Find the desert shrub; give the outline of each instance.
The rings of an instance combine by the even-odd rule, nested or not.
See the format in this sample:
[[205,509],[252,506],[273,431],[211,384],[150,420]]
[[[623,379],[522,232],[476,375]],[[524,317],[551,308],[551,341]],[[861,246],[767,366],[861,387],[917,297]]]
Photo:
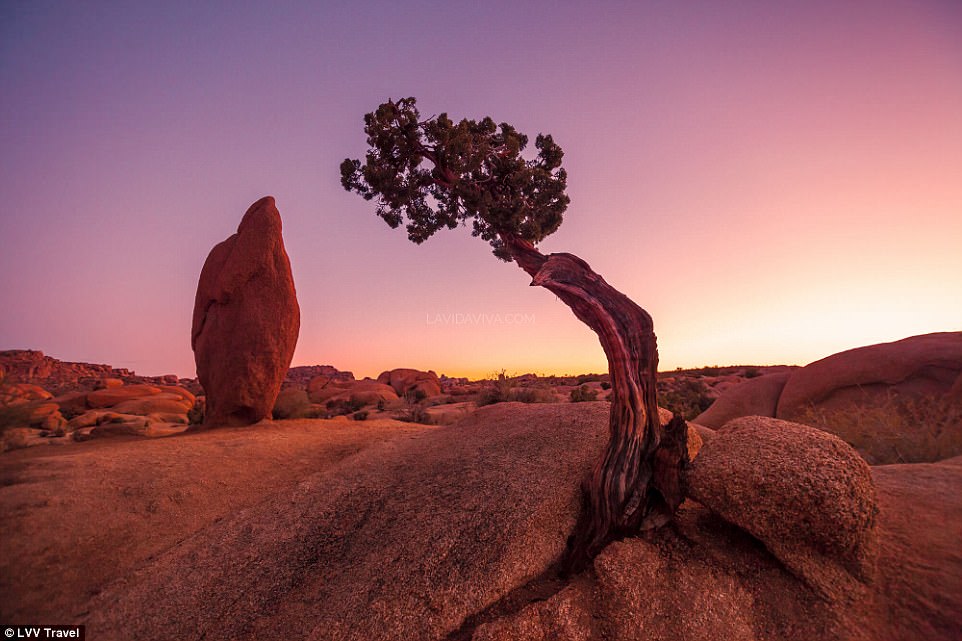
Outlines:
[[744,378],[749,379],[761,376],[761,373],[758,367],[749,367],[744,370]]
[[558,398],[549,388],[540,386],[516,388],[510,392],[508,400],[526,403],[550,403],[557,402]]
[[570,398],[571,402],[580,402],[593,401],[597,399],[597,392],[586,385],[582,384],[581,386],[570,391]]
[[700,380],[695,378],[678,378],[671,385],[663,382],[658,382],[658,402],[660,406],[682,416],[687,420],[691,420],[704,411],[711,405],[714,399],[708,395],[708,386]]
[[194,404],[187,414],[188,422],[192,425],[199,425],[204,424],[206,407],[206,396],[198,396],[196,399]]
[[599,382],[603,379],[603,375],[597,374],[589,374],[585,375],[581,375],[576,378],[576,385],[583,385],[590,382]]
[[406,403],[410,404],[419,403],[427,398],[427,394],[424,390],[420,389],[409,389],[404,393],[403,398]]
[[273,419],[288,419],[305,417],[311,406],[310,400],[306,391],[302,389],[290,388],[281,391],[275,403],[272,413]]
[[478,396],[477,405],[482,406],[508,401],[516,383],[507,377],[503,369],[490,383],[484,386]]
[[557,402],[557,398],[548,386],[544,385],[530,386],[523,387],[519,386],[502,371],[498,376],[482,389],[478,396],[476,403],[478,407],[503,402],[546,403]]
[[364,403],[356,397],[352,396],[347,399],[334,399],[330,400],[326,403],[326,407],[332,416],[351,414],[360,410],[364,407]]
[[607,390],[611,389],[611,385],[610,382],[606,381],[602,381],[600,385],[602,390]]
[[28,408],[28,404],[22,403],[15,405],[0,407],[0,433],[10,428],[29,426],[30,412]]
[[433,424],[433,420],[431,416],[427,411],[425,407],[419,404],[408,405],[400,410],[394,417],[397,420],[410,423],[429,424]]
[[853,406],[842,410],[830,410],[809,406],[798,421],[837,435],[855,448],[872,464],[932,462],[962,454],[962,400],[941,395],[910,396],[893,393],[874,404]]
[[352,414],[352,419],[356,421],[363,421],[367,419],[369,414],[367,411],[361,410],[363,411],[358,411]]

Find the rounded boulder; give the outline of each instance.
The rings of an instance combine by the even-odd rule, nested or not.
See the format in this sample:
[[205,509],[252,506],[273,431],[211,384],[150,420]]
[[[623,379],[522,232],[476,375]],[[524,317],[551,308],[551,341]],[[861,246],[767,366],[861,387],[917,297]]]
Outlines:
[[869,467],[848,444],[831,434],[803,425],[766,417],[744,417],[728,423],[706,442],[684,476],[689,496],[730,522],[753,535],[793,573],[829,600],[841,599],[857,589],[857,582],[869,583],[874,575],[877,555],[875,526],[878,510],[875,490]]

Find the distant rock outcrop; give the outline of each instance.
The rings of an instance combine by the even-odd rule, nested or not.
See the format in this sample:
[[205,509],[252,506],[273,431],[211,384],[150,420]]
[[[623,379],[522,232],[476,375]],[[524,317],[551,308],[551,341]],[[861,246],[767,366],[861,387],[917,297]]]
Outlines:
[[311,402],[321,404],[333,401],[354,399],[363,404],[376,404],[381,401],[388,402],[397,401],[399,397],[391,386],[368,379],[359,381],[351,380],[336,380],[326,376],[318,376],[308,384],[307,392]]
[[149,384],[192,385],[193,379],[181,379],[172,374],[160,376],[142,376],[124,368],[116,368],[111,365],[64,361],[45,355],[41,350],[0,350],[0,371],[6,371],[6,383],[27,383],[41,386],[55,395],[62,395],[69,392],[88,391],[125,384]]
[[943,332],[912,337],[894,342],[867,346],[841,352],[814,362],[794,372],[786,383],[778,401],[776,417],[794,421],[803,415],[807,407],[814,405],[833,411],[845,410],[854,405],[872,403],[891,392],[910,395],[947,394],[962,373],[962,332]]
[[745,416],[761,416],[774,417],[779,397],[791,373],[786,372],[765,375],[755,378],[748,379],[739,384],[729,388],[703,412],[694,419],[695,423],[714,429],[721,427],[730,420]]
[[346,382],[355,380],[353,373],[349,371],[341,371],[334,367],[329,365],[312,365],[310,366],[301,366],[291,367],[286,374],[284,382],[302,387],[306,387],[313,379],[321,377],[333,381]]
[[280,215],[271,196],[257,201],[248,209],[235,234],[214,247],[207,258],[199,279],[192,324],[192,342],[199,380],[206,393],[205,426],[248,425],[269,417],[292,358],[298,335],[300,318],[289,258],[283,244]]
[[809,424],[839,436],[855,447],[861,456],[873,464],[942,460],[962,453],[962,332],[944,332],[911,337],[895,342],[862,347],[835,354],[786,373],[772,374],[748,380],[728,390],[693,421],[717,429],[730,420],[744,416],[767,416]]
[[378,383],[390,385],[400,397],[406,394],[415,394],[427,397],[438,396],[441,392],[441,384],[437,374],[433,371],[424,372],[415,369],[400,368],[382,372],[377,379]]

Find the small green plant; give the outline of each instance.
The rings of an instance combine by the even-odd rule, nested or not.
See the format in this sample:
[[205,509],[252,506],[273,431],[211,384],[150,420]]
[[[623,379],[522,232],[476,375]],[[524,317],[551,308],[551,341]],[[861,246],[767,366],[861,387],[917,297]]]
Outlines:
[[593,401],[597,399],[597,391],[596,391],[584,384],[581,385],[581,386],[570,391],[570,398],[571,402],[582,402]]

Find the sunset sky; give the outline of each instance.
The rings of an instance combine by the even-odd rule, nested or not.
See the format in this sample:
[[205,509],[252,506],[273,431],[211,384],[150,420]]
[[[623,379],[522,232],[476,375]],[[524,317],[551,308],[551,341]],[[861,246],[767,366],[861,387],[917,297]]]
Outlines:
[[249,204],[272,194],[281,213],[301,309],[301,329],[294,365],[330,364],[362,376],[401,366],[478,377],[496,372],[575,373],[607,369],[598,340],[565,306],[464,229],[442,232],[418,247],[374,216],[374,205],[340,188],[338,164],[365,151],[362,116],[388,98],[416,96],[422,113],[509,121],[527,134],[548,133],[564,148],[571,204],[561,229],[542,243],[542,251],[572,251],[653,315],[663,369],[714,364],[803,364],[847,348],[962,327],[962,2],[888,2],[415,2],[30,2],[0,2],[0,349],[38,349],[60,359],[113,364],[147,374],[195,375],[189,329],[198,274],[211,247],[233,233]]

